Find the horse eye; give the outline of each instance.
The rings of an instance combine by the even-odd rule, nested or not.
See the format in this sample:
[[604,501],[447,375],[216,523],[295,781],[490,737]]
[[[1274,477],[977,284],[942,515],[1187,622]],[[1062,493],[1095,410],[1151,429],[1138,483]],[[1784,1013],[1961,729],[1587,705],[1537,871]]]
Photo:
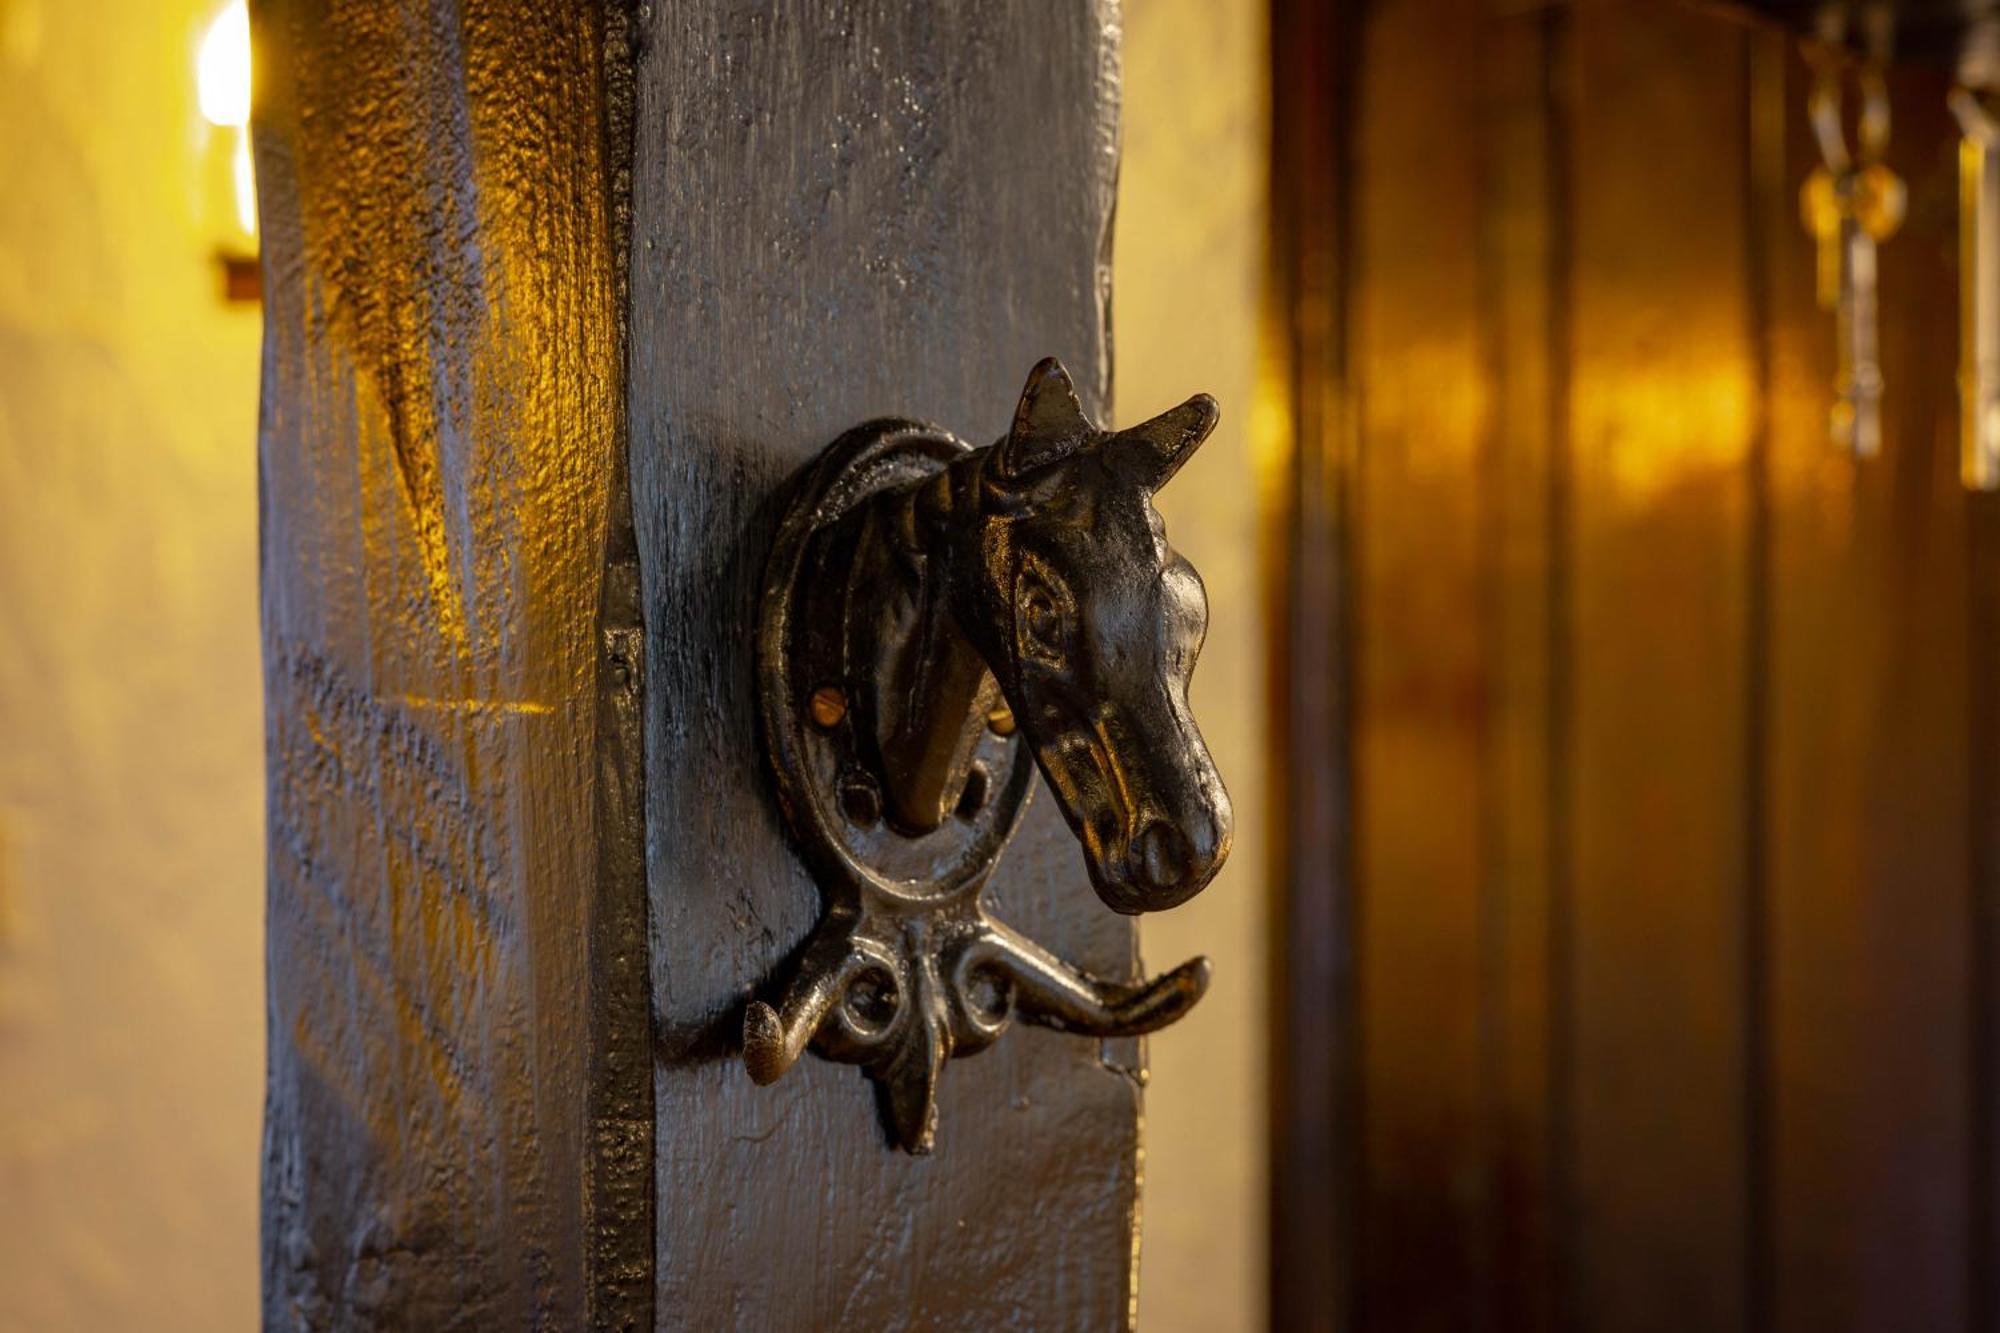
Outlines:
[[1020,604],[1020,624],[1026,647],[1037,656],[1059,663],[1063,656],[1064,631],[1062,610],[1052,593],[1046,588],[1036,584],[1025,589]]
[[1044,591],[1038,589],[1030,593],[1025,611],[1030,632],[1040,638],[1049,639],[1055,637],[1057,626],[1057,612],[1052,600]]

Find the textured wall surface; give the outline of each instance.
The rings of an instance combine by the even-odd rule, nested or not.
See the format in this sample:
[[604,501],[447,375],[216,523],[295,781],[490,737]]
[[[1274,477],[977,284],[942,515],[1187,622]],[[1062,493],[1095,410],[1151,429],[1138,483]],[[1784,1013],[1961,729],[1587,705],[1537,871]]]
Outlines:
[[208,6],[176,0],[77,6],[46,0],[0,0],[0,392],[0,1330],[51,1333],[137,1328],[183,1333],[250,1328],[256,1319],[256,1140],[262,1089],[262,786],[257,648],[255,462],[257,316],[223,304],[192,186],[203,136],[191,86],[195,43]]
[[[1137,1145],[1136,1049],[1028,1028],[944,1072],[936,1154],[913,1159],[887,1145],[868,1081],[855,1069],[809,1057],[769,1089],[752,1086],[735,1055],[743,1000],[770,979],[819,918],[818,891],[784,840],[761,766],[751,687],[753,609],[777,485],[848,426],[889,412],[931,418],[983,443],[1003,434],[1028,367],[1050,353],[1066,360],[1090,405],[1102,406],[1106,363],[1104,287],[1115,165],[1116,46],[1110,7],[1021,0],[923,13],[891,0],[788,6],[655,2],[642,26],[634,194],[632,463],[649,612],[648,752],[656,1004],[659,1018],[659,1308],[663,1328],[1113,1328],[1128,1318]],[[1132,967],[1134,930],[1090,892],[1078,847],[1044,792],[1035,802],[989,893],[997,913],[1056,951],[1107,974]]]
[[1157,970],[1204,951],[1216,962],[1211,992],[1186,1020],[1148,1040],[1140,1320],[1147,1333],[1258,1328],[1265,1320],[1267,954],[1266,950],[1265,645],[1259,565],[1259,475],[1253,435],[1265,233],[1267,59],[1264,6],[1195,0],[1127,0],[1125,7],[1123,146],[1113,264],[1116,420],[1133,423],[1197,390],[1213,393],[1223,406],[1218,430],[1158,500],[1171,540],[1200,570],[1210,602],[1210,630],[1193,683],[1193,705],[1233,799],[1238,827],[1229,863],[1205,893],[1180,908],[1141,919],[1141,940],[1148,965]]
[[[267,253],[266,396],[262,427],[264,603],[270,770],[270,1064],[264,1188],[264,1313],[270,1327],[579,1328],[587,1317],[586,1241],[605,1193],[600,1021],[613,1010],[593,988],[620,959],[596,954],[604,921],[600,716],[632,687],[630,664],[600,649],[599,620],[617,492],[618,333],[606,155],[605,36],[596,5],[279,3],[258,7],[262,88],[257,137]],[[611,1230],[647,1235],[643,1216]]]

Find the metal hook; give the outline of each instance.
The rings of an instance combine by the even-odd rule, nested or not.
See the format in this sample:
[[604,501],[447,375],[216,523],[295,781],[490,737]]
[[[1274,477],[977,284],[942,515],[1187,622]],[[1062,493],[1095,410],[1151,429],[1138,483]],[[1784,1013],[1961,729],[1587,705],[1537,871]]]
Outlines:
[[862,1065],[880,1086],[895,1141],[910,1153],[928,1152],[936,1132],[938,1083],[948,1060],[994,1043],[1015,1019],[1099,1039],[1147,1034],[1182,1017],[1206,992],[1210,964],[1199,957],[1155,979],[1102,980],[1057,957],[987,913],[983,890],[1023,811],[1038,766],[1079,843],[1091,886],[1111,908],[1129,913],[1172,906],[1203,889],[1230,849],[1232,808],[1184,701],[1207,616],[1199,581],[1160,539],[1152,499],[1213,429],[1217,408],[1204,394],[1126,431],[1104,431],[1088,418],[1065,371],[1051,358],[1033,369],[1005,438],[977,450],[932,427],[905,421],[870,422],[837,440],[798,479],[767,564],[758,653],[764,736],[781,809],[824,894],[828,911],[776,1006],[755,1000],[744,1012],[744,1064],[760,1085],[780,1079],[811,1045],[830,1058]]

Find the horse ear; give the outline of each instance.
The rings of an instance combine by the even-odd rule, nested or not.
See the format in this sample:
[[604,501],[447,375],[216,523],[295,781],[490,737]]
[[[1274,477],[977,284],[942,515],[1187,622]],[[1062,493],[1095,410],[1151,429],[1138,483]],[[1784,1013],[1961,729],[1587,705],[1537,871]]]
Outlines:
[[1031,371],[1007,438],[1001,443],[999,460],[1003,476],[1020,477],[1055,462],[1076,450],[1095,430],[1084,413],[1068,373],[1054,357],[1042,359]]
[[1207,394],[1197,394],[1181,405],[1115,435],[1113,443],[1134,479],[1155,492],[1165,485],[1214,429],[1220,414],[1215,400]]

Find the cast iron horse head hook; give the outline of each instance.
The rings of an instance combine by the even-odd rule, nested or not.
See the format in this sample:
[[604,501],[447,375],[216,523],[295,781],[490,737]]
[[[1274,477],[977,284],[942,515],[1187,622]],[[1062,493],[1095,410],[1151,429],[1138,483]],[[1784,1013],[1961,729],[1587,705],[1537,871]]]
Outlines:
[[745,1018],[745,1062],[758,1082],[774,1081],[815,1038],[827,1055],[866,1065],[882,1084],[900,1143],[922,1152],[935,1132],[935,1084],[946,1058],[990,1045],[1017,1010],[1028,1020],[1096,1036],[1143,1034],[1180,1017],[1206,989],[1207,959],[1197,959],[1150,983],[1103,982],[1067,965],[986,915],[979,896],[1023,808],[1032,780],[1029,749],[1082,845],[1092,886],[1108,905],[1126,914],[1174,906],[1213,879],[1230,847],[1232,808],[1188,707],[1187,686],[1207,628],[1200,578],[1169,546],[1151,498],[1214,429],[1217,406],[1204,394],[1125,432],[1102,432],[1087,419],[1065,370],[1051,358],[1034,368],[1006,438],[978,451],[917,422],[877,421],[843,436],[807,471],[782,522],[767,571],[759,646],[765,734],[782,807],[826,894],[828,911],[779,1009],[753,1002]]
[[1204,394],[1123,433],[1100,432],[1087,420],[1064,368],[1049,358],[1032,371],[1010,431],[983,467],[978,519],[964,534],[969,547],[946,577],[967,584],[954,599],[957,613],[997,679],[1072,830],[1083,844],[1092,885],[1106,904],[1123,914],[1165,909],[1192,897],[1210,882],[1229,850],[1233,811],[1189,708],[1187,687],[1208,626],[1205,590],[1193,567],[1170,548],[1152,497],[1210,434],[1219,416],[1213,399]]

